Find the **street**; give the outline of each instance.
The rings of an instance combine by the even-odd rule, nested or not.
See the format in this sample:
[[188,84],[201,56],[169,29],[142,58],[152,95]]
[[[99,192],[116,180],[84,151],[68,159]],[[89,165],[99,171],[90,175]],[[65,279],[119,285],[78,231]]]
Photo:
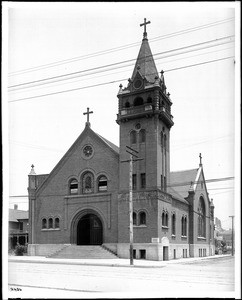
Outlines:
[[199,261],[179,260],[179,262],[158,267],[126,266],[104,266],[82,265],[73,265],[53,263],[17,262],[9,261],[9,285],[8,290],[9,298],[31,297],[36,298],[44,297],[51,298],[104,298],[108,295],[115,297],[116,295],[143,298],[148,296],[161,297],[168,297],[166,296],[179,297],[182,295],[187,295],[195,297],[206,297],[215,296],[220,292],[225,293],[234,291],[234,257],[229,257],[224,258],[197,260]]

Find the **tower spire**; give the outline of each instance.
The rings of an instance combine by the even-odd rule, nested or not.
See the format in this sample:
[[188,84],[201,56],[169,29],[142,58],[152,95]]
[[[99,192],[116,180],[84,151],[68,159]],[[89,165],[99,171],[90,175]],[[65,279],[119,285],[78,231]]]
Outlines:
[[131,81],[133,81],[137,73],[139,73],[143,78],[144,79],[150,83],[154,83],[155,81],[155,77],[158,76],[158,72],[155,64],[151,50],[148,42],[146,29],[146,25],[151,23],[150,21],[146,21],[146,18],[144,18],[144,23],[140,24],[140,26],[144,26],[144,29],[143,38],[139,52],[133,72],[131,77]]

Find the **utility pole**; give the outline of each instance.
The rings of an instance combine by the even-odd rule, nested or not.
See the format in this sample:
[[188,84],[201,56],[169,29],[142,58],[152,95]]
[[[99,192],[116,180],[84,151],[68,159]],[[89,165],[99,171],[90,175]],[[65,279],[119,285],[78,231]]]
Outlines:
[[232,243],[232,257],[234,254],[234,216],[228,216],[232,218],[232,239],[231,237]]
[[[143,159],[139,158],[138,157],[134,152],[138,154],[138,151],[135,150],[128,146],[125,147],[129,149],[125,151],[130,154],[130,158],[129,160],[121,161],[122,162],[129,162],[129,229],[130,249],[130,265],[133,265],[133,175],[133,162]],[[135,159],[132,157],[136,157]]]

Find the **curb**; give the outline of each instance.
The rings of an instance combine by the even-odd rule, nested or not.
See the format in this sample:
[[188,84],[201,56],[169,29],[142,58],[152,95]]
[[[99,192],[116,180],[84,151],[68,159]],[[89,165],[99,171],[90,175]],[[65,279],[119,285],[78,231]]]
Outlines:
[[[219,256],[215,255],[217,256],[202,257],[194,258],[189,258],[179,259],[166,261],[162,261],[156,262],[160,264],[158,265],[154,264],[154,261],[148,261],[151,265],[141,264],[136,265],[134,260],[134,265],[126,264],[113,263],[101,262],[95,262],[87,261],[87,262],[75,259],[67,259],[69,260],[63,259],[54,259],[48,260],[48,258],[43,257],[43,259],[19,258],[13,257],[8,257],[8,261],[10,262],[27,263],[32,263],[51,264],[55,264],[76,265],[83,265],[88,266],[86,265],[95,266],[100,266],[119,267],[152,268],[162,268],[170,264],[183,264],[201,261],[202,260],[206,260],[224,258],[233,257],[230,255],[223,255]],[[139,262],[140,264],[140,259]]]

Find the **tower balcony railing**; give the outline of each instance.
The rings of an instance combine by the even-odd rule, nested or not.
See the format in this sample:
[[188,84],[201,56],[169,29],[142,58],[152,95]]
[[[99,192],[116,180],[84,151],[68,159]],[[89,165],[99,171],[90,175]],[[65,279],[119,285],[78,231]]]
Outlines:
[[160,112],[161,110],[161,114],[162,113],[167,117],[171,119],[171,121],[173,121],[173,117],[170,113],[165,107],[161,107]]
[[132,114],[138,114],[143,112],[152,111],[153,109],[151,104],[144,104],[146,105],[132,107],[130,108],[124,108],[120,110],[120,116],[124,116]]
[[117,115],[119,120],[126,117],[140,115],[150,113],[157,113],[164,117],[168,120],[167,121],[173,125],[173,117],[170,113],[164,106],[162,108],[161,106],[159,110],[154,110],[152,105],[150,104],[144,104],[144,105],[125,108],[120,109],[120,113]]

